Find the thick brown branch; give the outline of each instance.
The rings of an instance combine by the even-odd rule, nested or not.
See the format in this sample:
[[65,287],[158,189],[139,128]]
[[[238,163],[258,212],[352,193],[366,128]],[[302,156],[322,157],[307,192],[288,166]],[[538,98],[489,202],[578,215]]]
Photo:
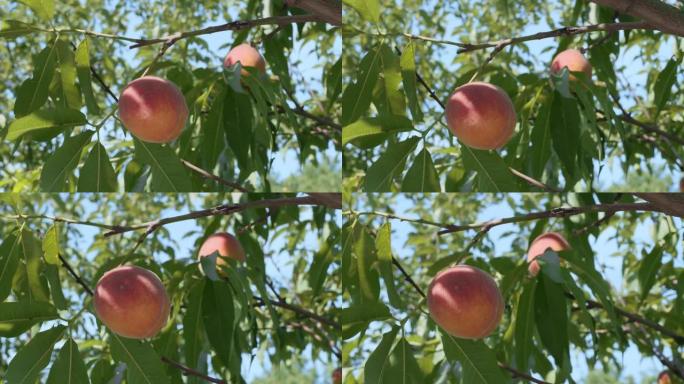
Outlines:
[[299,8],[319,17],[320,21],[329,23],[336,26],[342,26],[342,8],[341,1],[337,0],[287,0],[285,1],[288,6]]
[[657,0],[590,0],[595,3],[615,9],[616,11],[640,18],[651,24],[653,29],[657,29],[663,32],[674,34],[680,36],[684,36],[684,16],[678,8]]

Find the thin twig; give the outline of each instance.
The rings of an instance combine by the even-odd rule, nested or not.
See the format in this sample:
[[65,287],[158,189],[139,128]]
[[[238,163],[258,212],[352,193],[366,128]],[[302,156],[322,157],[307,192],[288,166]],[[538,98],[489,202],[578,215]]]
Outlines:
[[405,280],[414,287],[419,294],[425,299],[427,298],[426,294],[424,292],[412,278],[405,270],[403,267],[393,255],[392,258],[392,262],[400,271],[404,277]]
[[228,384],[225,380],[214,378],[206,375],[200,372],[186,366],[180,363],[170,359],[164,356],[161,357],[162,362],[166,363],[179,369],[183,372],[184,375],[188,376],[192,376],[200,378],[208,382],[219,384]]
[[535,378],[525,373],[519,371],[513,368],[502,363],[498,362],[498,366],[503,369],[507,370],[515,378],[521,378],[537,384],[551,384],[551,383],[538,379]]
[[233,181],[227,180],[211,173],[187,161],[188,160],[181,159],[181,163],[186,167],[196,173],[207,179],[213,180],[219,183],[240,191],[243,192],[250,192],[250,190]]
[[250,28],[255,26],[270,25],[284,25],[296,23],[312,22],[319,21],[319,17],[315,15],[292,15],[290,16],[276,16],[244,21],[236,21],[192,31],[179,32],[159,38],[149,39],[140,39],[134,44],[129,47],[131,49],[163,43],[171,45],[180,40],[186,38],[226,31],[235,31]]
[[69,218],[57,216],[43,215],[32,215],[18,214],[16,215],[6,215],[0,216],[0,219],[15,220],[21,219],[22,220],[50,220],[54,222],[61,222],[70,224],[74,224],[94,227],[111,230],[117,230],[126,228],[126,226],[116,225],[111,225],[92,222],[88,221]]
[[452,225],[451,228],[440,231],[439,235],[455,232],[482,228],[483,227],[492,227],[512,223],[536,220],[544,218],[550,218],[567,217],[581,214],[589,212],[608,212],[631,211],[641,211],[664,212],[652,203],[620,203],[618,204],[602,204],[577,207],[566,207],[556,208],[551,210],[504,218],[496,219],[480,223],[475,223],[463,225]]
[[[335,329],[339,329],[342,326],[337,322],[327,318],[295,305],[288,303],[283,300],[274,300],[266,299],[271,305],[285,309],[289,310],[303,316],[317,321],[322,324],[329,326]],[[266,304],[266,302],[262,297],[253,296],[256,301],[255,306],[262,306]]]
[[330,208],[336,209],[336,207],[319,197],[318,194],[313,193],[307,196],[299,197],[256,200],[235,204],[224,204],[212,208],[195,211],[180,215],[155,220],[110,230],[104,234],[104,237],[109,237],[131,231],[135,231],[145,229],[149,232],[153,231],[157,228],[171,223],[218,215],[228,215],[254,208],[275,208],[287,206],[317,205],[326,206]]
[[63,265],[78,284],[82,286],[89,296],[93,296],[94,294],[92,290],[89,286],[71,266],[64,257],[60,254],[58,254],[58,256]]

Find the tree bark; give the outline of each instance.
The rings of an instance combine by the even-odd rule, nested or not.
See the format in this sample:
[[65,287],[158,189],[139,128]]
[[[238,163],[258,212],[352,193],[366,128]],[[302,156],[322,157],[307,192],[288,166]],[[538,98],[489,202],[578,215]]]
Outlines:
[[684,37],[684,15],[680,10],[675,7],[658,0],[591,0],[592,2],[615,9],[616,11],[640,18],[654,26],[659,30],[663,32]]
[[286,0],[285,3],[289,6],[299,8],[319,17],[321,21],[329,23],[336,26],[342,26],[342,9],[340,0]]

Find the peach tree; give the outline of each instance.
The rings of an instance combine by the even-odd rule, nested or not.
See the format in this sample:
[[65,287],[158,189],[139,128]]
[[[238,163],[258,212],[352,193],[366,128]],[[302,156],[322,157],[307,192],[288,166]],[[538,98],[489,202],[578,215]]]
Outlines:
[[[0,196],[0,375],[5,383],[183,383],[244,383],[269,372],[271,367],[308,367],[321,383],[329,381],[334,368],[341,366],[336,301],[340,291],[339,278],[335,272],[339,267],[340,195],[268,195],[257,198],[240,195],[211,194],[206,196],[135,194],[125,197],[103,194],[38,195],[20,196],[15,194]],[[213,233],[232,232],[244,255],[244,261],[236,261],[221,246],[200,258],[202,245]]]

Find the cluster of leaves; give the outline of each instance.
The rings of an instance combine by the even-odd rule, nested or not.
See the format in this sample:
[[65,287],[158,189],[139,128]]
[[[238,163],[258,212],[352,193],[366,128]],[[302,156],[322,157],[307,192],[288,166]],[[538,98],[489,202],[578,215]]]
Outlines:
[[[348,0],[349,12],[345,12],[344,68],[355,68],[345,72],[341,122],[343,126],[344,165],[343,172],[349,183],[370,192],[397,191],[412,192],[467,191],[499,192],[537,190],[512,173],[512,169],[560,190],[592,190],[605,188],[643,191],[644,185],[625,185],[628,181],[598,179],[601,172],[615,160],[624,173],[649,175],[649,191],[668,190],[674,185],[671,179],[664,180],[651,176],[659,164],[653,159],[661,155],[667,163],[666,169],[659,171],[671,174],[682,170],[680,145],[664,135],[655,134],[626,120],[621,106],[639,121],[653,125],[677,137],[684,137],[681,102],[684,96],[681,86],[681,40],[656,31],[633,31],[558,37],[552,52],[557,53],[569,48],[588,48],[587,56],[594,68],[595,83],[584,77],[579,84],[568,83],[567,72],[557,77],[548,73],[548,63],[540,63],[525,45],[533,42],[511,45],[484,66],[492,48],[457,53],[460,48],[439,39],[465,43],[496,41],[525,34],[520,32],[532,20],[537,23],[544,19],[549,29],[564,26],[635,21],[608,8],[591,6],[589,2],[576,1],[573,7],[555,2],[460,2],[417,4],[410,2],[381,3],[377,1],[360,2]],[[446,127],[443,105],[455,88],[469,82],[477,74],[476,81],[486,81],[501,87],[513,100],[518,116],[518,126],[514,136],[501,151],[475,150],[459,144]],[[640,49],[647,84],[626,84],[625,75],[635,70],[632,65],[616,66],[617,58],[630,49]],[[420,16],[408,23],[407,15]],[[448,11],[460,16],[446,17]]]
[[[201,383],[198,377],[183,378],[183,371],[161,359],[177,362],[198,372],[228,378],[233,382],[242,382],[241,369],[243,359],[270,359],[272,364],[301,365],[304,351],[311,352],[311,360],[334,366],[335,331],[301,314],[271,305],[271,301],[285,301],[332,320],[334,309],[332,305],[339,293],[339,283],[330,270],[335,269],[340,231],[336,213],[323,207],[301,208],[294,206],[275,210],[253,209],[229,216],[215,216],[197,220],[197,229],[187,231],[184,243],[192,242],[195,250],[208,235],[225,229],[236,233],[247,254],[247,262],[242,266],[228,260],[230,266],[217,273],[216,255],[203,259],[201,271],[195,254],[177,253],[179,235],[164,228],[147,238],[135,252],[131,252],[140,234],[102,238],[100,231],[81,231],[85,226],[45,222],[25,217],[16,219],[17,225],[3,225],[0,232],[0,374],[8,384],[34,382],[62,383],[66,376],[83,383],[108,383],[116,376],[128,383]],[[92,287],[105,272],[126,261],[154,271],[165,284],[173,305],[169,322],[159,335],[148,341],[129,340],[111,333],[96,320],[86,288],[76,281],[62,262],[63,257],[88,287]],[[179,195],[137,195],[125,200],[116,195],[41,195],[25,197],[6,195],[0,205],[2,216],[57,214],[66,217],[79,213],[94,223],[131,223],[164,206],[184,212],[197,205],[204,209],[229,200],[226,196],[210,195],[202,198]],[[267,275],[266,263],[293,265],[290,281]],[[235,203],[251,200],[245,196]]]
[[[573,382],[571,351],[590,366],[619,372],[623,363],[621,351],[634,344],[644,356],[655,357],[654,347],[661,352],[669,347],[677,363],[681,365],[681,347],[668,336],[623,317],[621,310],[635,313],[681,335],[684,282],[684,271],[673,260],[682,254],[680,233],[681,221],[663,214],[625,212],[600,225],[595,224],[601,216],[595,212],[563,219],[543,219],[509,224],[503,233],[492,240],[491,232],[473,244],[474,231],[438,236],[439,227],[412,219],[416,217],[435,223],[464,224],[481,220],[480,213],[498,203],[520,214],[555,208],[566,204],[576,206],[635,201],[631,196],[578,194],[563,196],[523,194],[518,196],[484,195],[422,195],[412,194],[346,198],[342,239],[342,271],[343,297],[348,306],[342,310],[342,338],[349,347],[344,350],[345,383],[375,383],[406,380],[424,383],[507,383],[512,377],[500,364],[525,374],[538,375],[552,382]],[[507,306],[499,329],[484,340],[464,340],[447,335],[429,318],[425,301],[419,290],[425,291],[434,274],[454,263],[467,263],[488,272],[496,279]],[[525,255],[530,241],[543,232],[554,230],[565,234],[573,249],[559,253],[548,250],[541,258],[542,272],[535,278],[529,277]],[[611,233],[619,246],[615,256],[622,257],[622,273],[626,281],[619,295],[605,277],[606,250],[592,248],[597,243],[591,240]],[[647,239],[635,240],[635,234],[647,232],[644,227],[651,226],[653,235]],[[377,211],[400,215],[405,223],[384,218]],[[511,240],[510,249],[500,248],[506,237]]]
[[[189,17],[158,3],[123,2],[113,7],[91,1],[82,5],[74,3],[60,9],[51,1],[29,1],[11,6],[2,1],[0,38],[8,43],[3,52],[13,56],[24,56],[4,72],[8,75],[0,84],[0,93],[8,99],[0,101],[0,110],[14,112],[2,114],[0,136],[6,143],[0,153],[4,167],[0,189],[21,190],[100,192],[127,191],[173,192],[225,190],[225,186],[204,178],[186,168],[183,160],[226,179],[235,181],[249,188],[270,191],[269,177],[278,164],[272,164],[276,154],[294,149],[301,164],[318,162],[325,151],[336,148],[332,138],[309,128],[318,123],[304,116],[294,114],[292,109],[302,109],[315,116],[336,117],[336,100],[341,88],[341,64],[331,48],[339,34],[322,22],[283,26],[274,31],[263,27],[236,32],[230,46],[251,38],[266,58],[272,78],[249,76],[240,80],[240,67],[223,69],[220,52],[210,52],[206,42],[199,37],[181,39],[155,63],[160,44],[129,50],[131,42],[120,39],[132,29],[130,13],[142,19],[136,28],[149,38],[205,26],[210,20],[248,20],[268,16],[281,16],[300,13],[277,1],[263,7],[253,0],[245,4],[220,5],[210,0],[201,5],[195,2],[190,9],[216,8]],[[128,82],[139,76],[152,63],[152,70],[147,74],[165,77],[179,86],[190,109],[189,125],[178,140],[170,145],[151,144],[132,139],[114,116],[118,94]],[[324,74],[321,79],[305,79],[296,66],[301,62],[294,53],[300,45],[316,50]],[[150,28],[147,22],[153,14],[164,27]],[[320,90],[305,101],[295,100],[313,89]],[[83,33],[89,29],[97,31],[98,35]],[[139,67],[130,66],[135,61],[141,62]],[[92,9],[98,10],[93,21]]]

